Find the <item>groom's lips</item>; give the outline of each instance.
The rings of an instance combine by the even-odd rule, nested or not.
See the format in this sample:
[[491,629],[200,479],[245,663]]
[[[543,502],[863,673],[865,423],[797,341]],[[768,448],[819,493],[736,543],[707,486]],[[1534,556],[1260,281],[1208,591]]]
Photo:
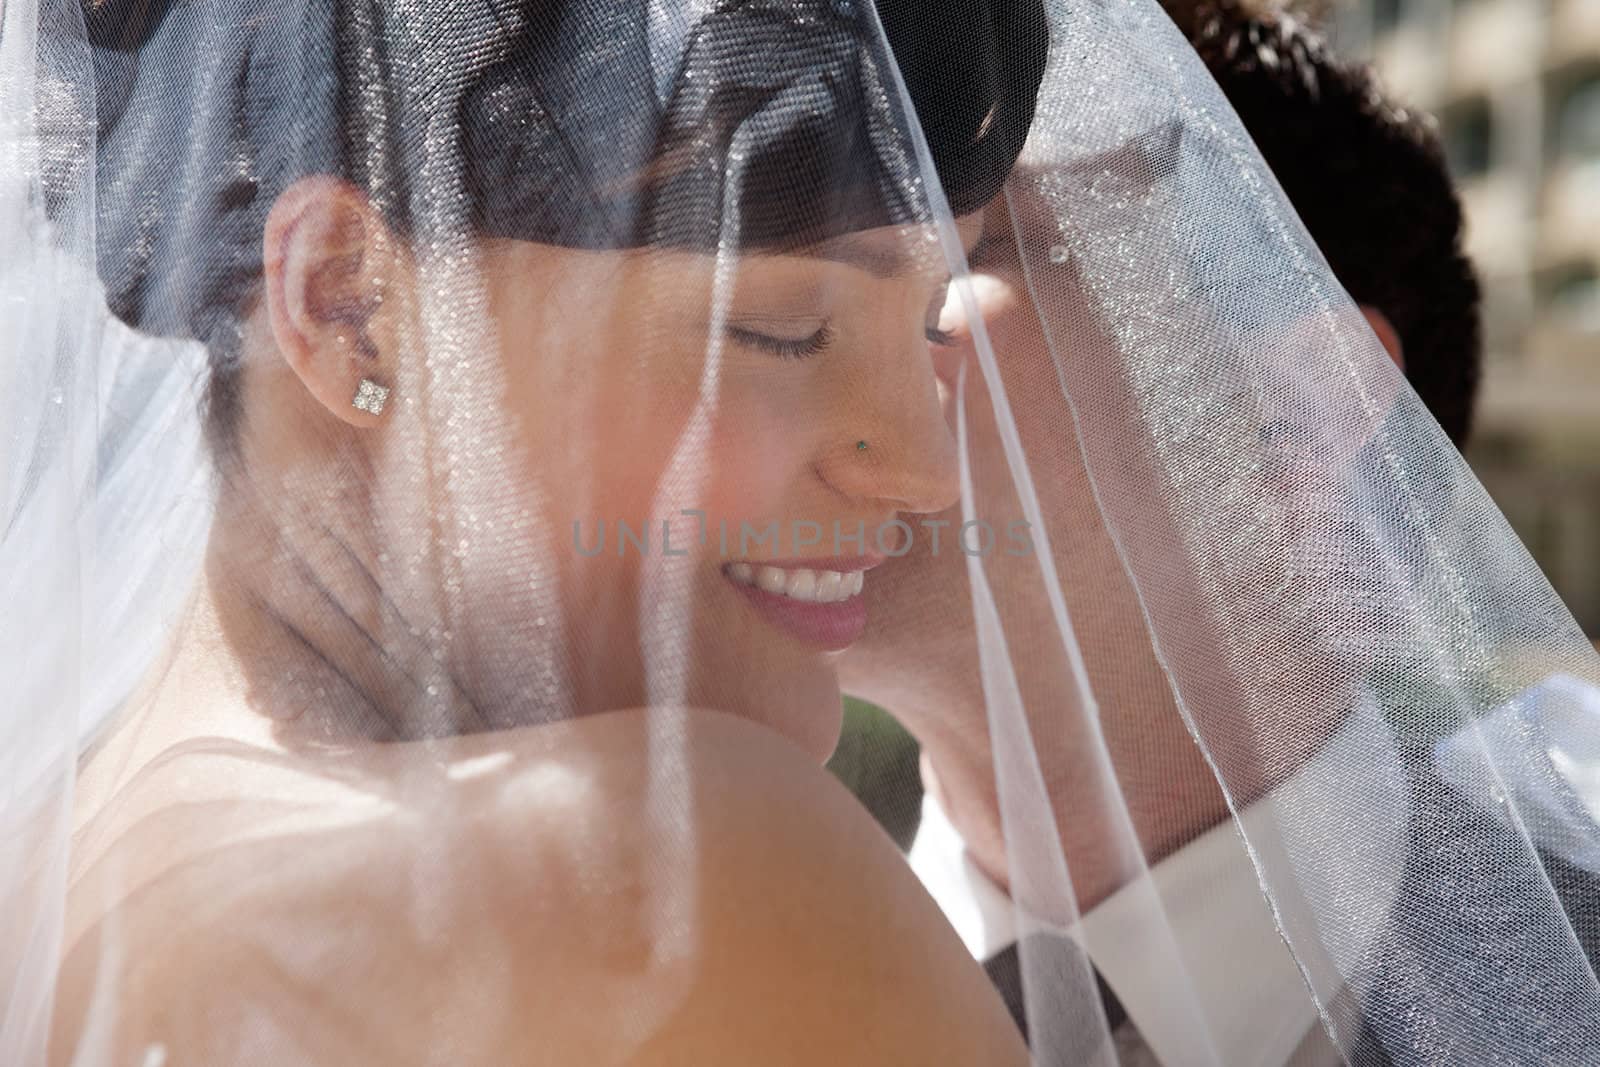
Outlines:
[[884,561],[882,556],[861,555],[844,557],[822,557],[732,562],[724,566],[723,573],[767,623],[804,643],[828,651],[842,651],[860,637],[866,628],[867,610],[861,591],[865,571]]

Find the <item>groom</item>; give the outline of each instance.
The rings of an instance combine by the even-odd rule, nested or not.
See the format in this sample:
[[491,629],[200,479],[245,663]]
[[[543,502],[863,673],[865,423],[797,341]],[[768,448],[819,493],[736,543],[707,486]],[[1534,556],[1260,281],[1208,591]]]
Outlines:
[[[1381,100],[1365,72],[1339,65],[1312,36],[1286,19],[1254,19],[1215,9],[1197,20],[1197,47],[1375,333],[1457,445],[1466,436],[1478,372],[1477,285],[1459,249],[1461,213],[1433,137],[1417,119]],[[1212,770],[1182,721],[1115,547],[1099,523],[1079,456],[1034,456],[1033,480],[1054,500],[1057,565],[1099,705],[1104,740],[1159,896],[1190,905],[1167,915],[1195,983],[1217,1063],[1306,1065],[1342,1063],[1270,914]],[[868,586],[873,628],[840,665],[846,691],[892,710],[920,741],[927,795],[910,862],[1022,1019],[1006,854],[972,628],[949,622],[967,618],[968,586],[962,554],[915,552],[880,569]],[[1107,1013],[1123,1061],[1173,1066],[1199,1061],[1181,1024],[1166,1017],[1152,958],[1112,939],[1091,951]],[[1093,817],[1092,777],[1071,742],[1040,745],[1042,769],[1081,914],[1090,928],[1116,900],[1120,870]],[[997,357],[1040,350],[1012,241],[983,242],[973,255],[974,286]],[[998,451],[982,395],[969,400],[971,448]],[[1385,1062],[1380,1046],[1407,1043],[1371,1030],[1355,1040],[1365,1062]],[[1332,731],[1311,729],[1299,741],[1308,776]],[[1409,883],[1425,893],[1442,872],[1408,869]],[[1026,648],[1012,647],[1012,661],[1025,674],[1031,665]],[[925,610],[941,596],[952,602],[948,614]],[[1570,870],[1567,885],[1587,886],[1582,871]],[[991,208],[1005,226],[1007,212],[1027,205]],[[1403,967],[1407,945],[1387,951]],[[1259,806],[1240,813],[1246,822],[1261,815]]]

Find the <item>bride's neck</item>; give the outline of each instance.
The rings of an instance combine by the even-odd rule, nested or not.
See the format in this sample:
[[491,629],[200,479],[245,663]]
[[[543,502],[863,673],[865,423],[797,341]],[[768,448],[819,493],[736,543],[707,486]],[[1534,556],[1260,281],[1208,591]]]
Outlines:
[[486,729],[478,710],[436,651],[437,626],[421,627],[386,593],[373,565],[377,555],[356,517],[336,511],[313,521],[303,515],[292,517],[257,486],[245,480],[222,490],[205,557],[188,604],[167,648],[118,716],[80,758],[74,817],[81,825],[134,776],[170,750],[189,743],[239,743],[257,750],[301,751],[367,742],[474,733]]
[[247,482],[223,497],[207,553],[205,594],[235,674],[246,680],[251,710],[273,723],[280,736],[314,742],[356,739],[388,740],[482,729],[481,717],[443,662],[437,627],[426,628],[388,595],[378,575],[380,553],[367,522],[334,505],[317,514],[291,509]]

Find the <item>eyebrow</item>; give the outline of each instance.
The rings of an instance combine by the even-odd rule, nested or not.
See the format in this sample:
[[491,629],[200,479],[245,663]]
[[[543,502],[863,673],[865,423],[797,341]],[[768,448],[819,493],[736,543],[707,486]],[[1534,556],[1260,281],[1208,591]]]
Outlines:
[[829,240],[806,250],[804,254],[859,268],[878,278],[887,279],[901,278],[916,273],[917,262],[900,246],[885,247],[867,243],[847,235]]

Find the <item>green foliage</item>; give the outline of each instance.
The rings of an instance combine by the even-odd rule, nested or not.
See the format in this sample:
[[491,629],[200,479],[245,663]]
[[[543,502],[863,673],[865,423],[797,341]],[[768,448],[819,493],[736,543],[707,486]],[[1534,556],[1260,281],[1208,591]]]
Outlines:
[[919,823],[922,789],[918,765],[919,747],[916,741],[888,712],[872,704],[846,697],[844,701],[844,721],[839,743],[827,766],[861,801],[902,849],[908,849]]

